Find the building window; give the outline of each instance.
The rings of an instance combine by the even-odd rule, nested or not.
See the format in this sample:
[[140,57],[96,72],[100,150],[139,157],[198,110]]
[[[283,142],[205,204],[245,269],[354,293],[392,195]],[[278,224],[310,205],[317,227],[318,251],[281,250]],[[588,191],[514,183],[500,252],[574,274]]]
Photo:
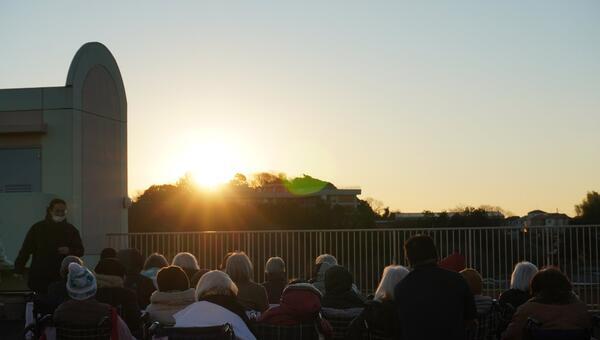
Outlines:
[[10,193],[37,192],[41,191],[41,153],[39,148],[16,148],[12,149],[0,149],[0,193]]

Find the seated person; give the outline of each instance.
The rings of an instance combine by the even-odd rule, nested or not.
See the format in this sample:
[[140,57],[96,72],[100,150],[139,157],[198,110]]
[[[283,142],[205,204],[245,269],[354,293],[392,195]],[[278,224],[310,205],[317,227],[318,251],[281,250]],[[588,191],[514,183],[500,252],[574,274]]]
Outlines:
[[190,281],[198,271],[199,273],[200,269],[196,257],[192,254],[188,252],[181,252],[176,254],[173,259],[171,265],[180,267],[186,274]]
[[116,308],[133,333],[139,332],[140,322],[139,324],[140,310],[137,300],[136,293],[132,290],[124,287],[125,267],[115,258],[107,258],[99,261],[95,268],[96,277],[98,288],[96,295],[96,299],[100,302],[106,303]]
[[391,265],[384,268],[382,277],[374,296],[373,300],[367,301],[364,309],[358,317],[352,321],[348,335],[352,339],[362,339],[364,334],[368,332],[373,333],[387,337],[393,338],[397,332],[397,318],[396,307],[394,301],[394,289],[398,283],[402,281],[409,273],[408,269],[402,266]]
[[[96,326],[106,317],[111,318],[112,313],[116,313],[110,305],[98,302],[95,298],[97,287],[97,283],[95,277],[87,268],[83,267],[77,263],[70,263],[68,267],[68,273],[66,286],[68,294],[71,299],[61,304],[56,310],[53,316],[55,326],[56,325],[88,326],[92,327]],[[135,339],[131,334],[127,326],[121,318],[117,314],[115,318],[116,324],[111,325],[116,328],[119,340]],[[47,340],[53,340],[56,334],[51,330],[47,330],[46,334]]]
[[175,322],[175,327],[208,327],[221,325],[228,323],[231,325],[237,338],[243,340],[255,340],[256,338],[250,330],[250,325],[243,306],[237,301],[238,288],[226,273],[217,270],[213,270],[205,274],[200,278],[196,291],[196,297],[199,300],[173,315]]
[[190,288],[187,276],[183,270],[176,266],[170,266],[161,269],[157,275],[158,290],[153,293],[151,297],[151,302],[146,309],[152,321],[157,321],[165,325],[171,325],[175,324],[174,314],[184,308],[196,301],[195,294],[195,289]]
[[117,251],[113,248],[108,247],[110,248],[105,248],[101,251],[100,256],[100,260],[107,258],[116,258],[117,256]]
[[125,287],[135,291],[138,299],[138,304],[141,308],[145,308],[150,302],[150,296],[155,290],[155,289],[152,279],[140,274],[144,264],[144,259],[141,253],[136,249],[131,248],[129,249],[122,249],[117,252],[117,258],[125,268],[126,272],[124,286]]
[[538,268],[533,264],[527,261],[523,261],[516,264],[511,276],[510,289],[502,293],[499,298],[499,305],[509,305],[514,310],[515,310],[530,299],[530,283],[534,275],[538,272]]
[[315,259],[315,263],[313,269],[312,278],[310,281],[321,293],[323,296],[325,293],[325,274],[327,270],[333,266],[338,264],[337,259],[333,255],[327,254],[321,254]]
[[540,271],[535,274],[530,284],[533,297],[528,301],[519,307],[513,316],[512,320],[505,332],[502,335],[502,339],[510,340],[519,340],[523,338],[528,318],[532,318],[541,323],[540,329],[551,330],[585,330],[591,328],[591,321],[586,304],[579,300],[572,290],[572,286],[568,278],[560,271],[554,268],[549,268]]
[[481,276],[475,269],[469,268],[460,271],[461,276],[465,279],[474,298],[476,309],[478,322],[476,327],[467,330],[469,339],[482,339],[497,338],[499,331],[501,315],[496,302],[491,297],[482,295],[482,291],[483,281]]
[[345,268],[336,264],[325,272],[325,293],[323,299],[323,307],[338,309],[360,308],[364,307],[366,300],[363,296],[356,292],[353,288],[353,278],[351,273]]
[[265,268],[265,282],[262,283],[262,285],[265,289],[267,293],[269,304],[278,304],[282,293],[284,289],[287,285],[287,277],[285,263],[281,257],[270,257],[266,263]]
[[491,297],[482,295],[482,289],[483,281],[481,276],[475,269],[467,268],[460,271],[460,273],[463,277],[467,283],[473,295],[475,301],[476,311],[478,315],[483,315],[490,311],[492,304],[493,300]]
[[70,263],[76,263],[82,266],[83,262],[79,257],[70,255],[61,260],[60,274],[61,280],[51,283],[48,288],[48,293],[44,296],[40,296],[39,305],[35,306],[40,308],[35,313],[48,314],[52,314],[58,306],[69,299],[66,285],[67,281],[68,268]]
[[167,267],[169,264],[166,258],[162,254],[154,253],[149,256],[144,263],[143,269],[141,273],[145,276],[152,280],[155,288],[157,288],[156,280],[156,276],[159,270],[164,267]]
[[267,294],[265,288],[261,285],[256,283],[252,280],[253,268],[252,262],[244,252],[238,252],[230,255],[226,262],[226,272],[236,285],[239,291],[237,295],[240,303],[247,308],[245,309],[263,312],[269,308]]

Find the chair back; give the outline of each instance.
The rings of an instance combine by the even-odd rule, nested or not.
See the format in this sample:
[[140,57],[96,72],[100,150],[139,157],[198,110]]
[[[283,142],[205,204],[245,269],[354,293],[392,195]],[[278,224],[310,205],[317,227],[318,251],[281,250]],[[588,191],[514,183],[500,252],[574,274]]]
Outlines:
[[55,324],[54,326],[56,330],[56,340],[75,340],[79,339],[86,340],[110,340],[111,336],[112,327],[110,318],[107,316],[100,321],[97,325],[83,325],[59,324]]
[[490,310],[483,314],[478,314],[477,319],[478,321],[477,326],[467,330],[466,340],[482,340],[499,338],[499,334],[502,332],[503,322],[503,313],[506,311],[500,306],[496,300],[492,300],[492,304]]
[[345,339],[350,323],[362,312],[363,308],[338,309],[330,308],[322,308],[323,316],[331,325],[333,329],[333,340],[341,340]]
[[170,340],[235,340],[235,335],[232,326],[227,323],[222,325],[207,327],[181,327],[163,326],[156,322],[155,321],[149,330],[150,335],[157,337],[166,337]]
[[296,325],[291,325],[287,326],[281,325],[273,325],[262,323],[257,323],[254,328],[257,338],[263,340],[277,340],[281,339],[292,340],[319,340],[319,333],[317,330],[318,326],[314,323],[304,323]]

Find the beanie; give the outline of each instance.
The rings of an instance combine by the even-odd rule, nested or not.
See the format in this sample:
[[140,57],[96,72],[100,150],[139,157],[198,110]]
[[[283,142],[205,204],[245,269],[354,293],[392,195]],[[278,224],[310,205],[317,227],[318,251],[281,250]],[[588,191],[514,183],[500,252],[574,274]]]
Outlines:
[[67,284],[66,284],[68,295],[75,300],[85,300],[95,296],[97,288],[96,280],[91,271],[75,262],[74,262],[69,264],[69,270],[67,278]]
[[180,267],[176,266],[169,266],[159,270],[156,278],[158,290],[162,292],[173,291],[181,291],[189,289],[189,280],[186,274]]

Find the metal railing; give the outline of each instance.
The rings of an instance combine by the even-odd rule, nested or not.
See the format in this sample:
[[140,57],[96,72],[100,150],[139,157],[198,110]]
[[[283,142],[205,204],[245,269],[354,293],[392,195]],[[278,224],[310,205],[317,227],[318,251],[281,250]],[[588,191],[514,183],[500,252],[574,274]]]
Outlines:
[[169,259],[179,252],[186,251],[195,255],[201,267],[212,269],[218,268],[224,255],[229,251],[244,250],[253,261],[255,281],[262,282],[265,262],[270,256],[280,256],[286,261],[289,278],[310,278],[315,257],[323,253],[329,253],[337,257],[338,261],[353,273],[357,286],[370,295],[376,288],[384,266],[391,264],[408,265],[403,253],[403,244],[410,236],[421,233],[430,235],[436,242],[440,258],[456,252],[465,256],[467,266],[477,269],[484,279],[485,293],[494,296],[508,288],[511,274],[515,263],[525,260],[532,262],[540,267],[552,265],[560,267],[571,279],[579,297],[594,309],[600,308],[600,225],[587,226],[533,227],[428,228],[422,229],[333,229],[257,231],[221,231],[107,234],[107,246],[118,249],[127,248],[137,248],[146,256],[154,252],[162,253]]

